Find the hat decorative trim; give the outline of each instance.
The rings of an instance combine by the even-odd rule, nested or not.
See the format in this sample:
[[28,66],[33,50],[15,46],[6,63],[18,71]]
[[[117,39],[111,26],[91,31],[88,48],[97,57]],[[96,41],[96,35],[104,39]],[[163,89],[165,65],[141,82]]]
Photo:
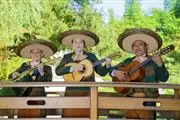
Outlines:
[[35,40],[29,40],[22,43],[17,47],[16,54],[20,57],[24,58],[28,58],[29,60],[30,56],[30,51],[34,49],[38,49],[42,51],[44,56],[42,57],[47,57],[53,55],[56,51],[57,53],[57,47],[51,43],[45,40],[37,39]]
[[129,29],[125,30],[122,34],[121,33],[118,39],[118,44],[121,49],[127,52],[132,53],[133,53],[132,46],[134,42],[134,41],[138,40],[142,40],[143,41],[147,44],[149,48],[148,47],[148,52],[152,52],[158,49],[162,46],[162,40],[160,36],[155,32],[149,29],[145,28],[131,28],[133,29]]
[[66,31],[62,33],[59,35],[58,40],[59,43],[67,46],[72,47],[72,40],[79,38],[83,40],[84,40],[86,47],[92,47],[98,44],[99,42],[99,38],[96,34],[86,30],[69,30],[67,31]]

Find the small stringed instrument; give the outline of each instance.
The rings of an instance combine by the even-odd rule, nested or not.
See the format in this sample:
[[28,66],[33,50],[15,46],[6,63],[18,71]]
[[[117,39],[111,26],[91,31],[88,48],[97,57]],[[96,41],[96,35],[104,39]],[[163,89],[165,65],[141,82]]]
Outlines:
[[[117,79],[116,77],[113,77],[112,81],[115,82],[141,82],[143,80],[145,73],[143,66],[149,63],[152,59],[152,57],[149,57],[149,58],[141,63],[140,63],[137,61],[133,61],[129,64],[126,66],[120,66],[118,70],[123,71],[127,72],[126,73],[127,79],[125,81]],[[175,47],[174,45],[170,45],[166,47],[162,49],[161,48],[158,52],[157,50],[154,55],[162,55],[172,51],[172,49],[173,51]],[[129,88],[118,87],[114,87],[114,90],[120,93],[127,93],[129,89]]]
[[[29,74],[32,74],[34,70],[38,69],[36,66],[35,68],[31,68],[19,74],[21,75],[17,76],[18,77],[14,79],[12,78],[8,79],[8,81],[17,81]],[[59,57],[55,58],[48,60],[45,62],[38,64],[40,65],[44,64],[43,65],[47,64],[51,64],[55,63],[55,62],[60,60],[61,58],[62,57]]]
[[[66,74],[63,76],[65,81],[68,82],[78,82],[85,79],[87,77],[93,74],[94,70],[94,67],[106,61],[106,58],[103,59],[99,60],[93,63],[89,60],[85,59],[78,63],[76,63],[72,62],[65,65],[66,66],[77,66],[78,64],[82,64],[84,66],[84,70],[81,72],[75,72],[77,71],[67,74]],[[120,56],[120,52],[116,52],[116,53],[109,55],[107,58],[111,58],[111,59],[116,57],[119,56]]]

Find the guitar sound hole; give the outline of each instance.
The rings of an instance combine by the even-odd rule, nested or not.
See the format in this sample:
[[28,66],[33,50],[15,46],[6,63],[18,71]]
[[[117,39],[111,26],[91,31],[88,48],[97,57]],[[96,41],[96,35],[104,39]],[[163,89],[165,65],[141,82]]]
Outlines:
[[81,73],[85,73],[86,71],[86,67],[87,69],[86,65],[83,65],[83,70],[79,72]]

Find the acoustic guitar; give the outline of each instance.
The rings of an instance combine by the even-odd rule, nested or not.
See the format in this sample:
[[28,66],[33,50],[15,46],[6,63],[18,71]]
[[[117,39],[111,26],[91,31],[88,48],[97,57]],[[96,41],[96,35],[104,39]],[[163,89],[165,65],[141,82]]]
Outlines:
[[77,82],[82,81],[86,78],[93,74],[94,70],[94,66],[95,67],[100,64],[106,61],[106,58],[111,58],[111,59],[116,57],[119,56],[120,56],[120,52],[115,52],[117,53],[112,54],[107,57],[97,61],[93,63],[89,60],[85,59],[78,63],[72,62],[65,65],[66,66],[76,66],[80,64],[82,64],[84,66],[84,70],[81,72],[77,72],[75,71],[71,73],[67,74],[66,73],[63,77],[66,83],[67,82]]
[[[137,61],[133,61],[129,64],[126,66],[120,66],[118,70],[123,71],[125,71],[127,78],[126,80],[120,80],[115,77],[113,77],[112,81],[115,82],[141,82],[143,80],[145,73],[143,66],[149,63],[152,59],[152,57],[149,57],[149,58],[141,63],[140,63]],[[175,47],[174,45],[170,45],[162,49],[159,49],[161,50],[155,52],[153,56],[156,55],[162,55],[172,51],[172,49],[173,51]],[[114,90],[120,93],[124,93],[123,94],[128,92],[129,88],[118,87],[114,87]]]

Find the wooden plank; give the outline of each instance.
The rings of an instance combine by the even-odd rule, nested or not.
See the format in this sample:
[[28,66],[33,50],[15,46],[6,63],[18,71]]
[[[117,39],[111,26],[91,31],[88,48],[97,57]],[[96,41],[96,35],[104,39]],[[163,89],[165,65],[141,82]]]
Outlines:
[[97,91],[98,91],[97,87],[91,87],[91,96],[90,97],[91,101],[90,99],[91,107],[90,111],[91,115],[90,116],[91,120],[97,120],[98,116],[97,113],[98,113],[97,109],[98,111],[98,98]]
[[[175,99],[180,99],[180,89],[174,89],[174,95]],[[175,114],[177,120],[179,120],[180,118],[180,111],[177,111]]]
[[46,115],[61,115],[62,113],[62,109],[47,109],[46,111]]
[[176,89],[180,89],[180,84],[161,83],[153,83],[137,82],[35,82],[37,83],[31,82],[18,82],[14,83],[10,82],[0,82],[0,86],[3,87],[65,87],[69,86],[74,87],[123,87],[140,88],[161,88]]
[[[123,94],[115,92],[98,92],[98,96],[107,97],[125,97],[128,95],[124,94]],[[174,95],[161,95],[157,98],[174,98]]]
[[[18,120],[91,120],[88,118],[18,118]],[[2,119],[4,118],[0,118],[2,120],[7,120],[6,118]],[[7,119],[9,120],[13,120],[15,119]]]
[[9,114],[9,110],[0,110],[0,116],[5,116]]
[[[55,108],[90,108],[90,101],[89,97],[0,97],[0,109],[14,109],[33,108],[50,108],[48,109]],[[33,101],[35,100],[36,101],[41,100],[45,101],[45,105],[28,105],[26,101],[33,100]]]
[[3,110],[1,108],[0,112],[0,116],[8,116],[9,118],[13,118],[14,114],[14,110],[5,110],[7,109]]
[[[173,99],[165,98],[167,99],[159,98],[126,98],[120,97],[122,98],[116,97],[99,97],[98,103],[98,108],[103,109],[138,109],[155,110],[167,110],[172,111],[170,110],[180,111],[180,100],[178,99]],[[146,101],[147,103],[148,101],[157,102],[161,104],[162,105],[158,107],[148,106],[144,106],[143,103],[144,102]]]

